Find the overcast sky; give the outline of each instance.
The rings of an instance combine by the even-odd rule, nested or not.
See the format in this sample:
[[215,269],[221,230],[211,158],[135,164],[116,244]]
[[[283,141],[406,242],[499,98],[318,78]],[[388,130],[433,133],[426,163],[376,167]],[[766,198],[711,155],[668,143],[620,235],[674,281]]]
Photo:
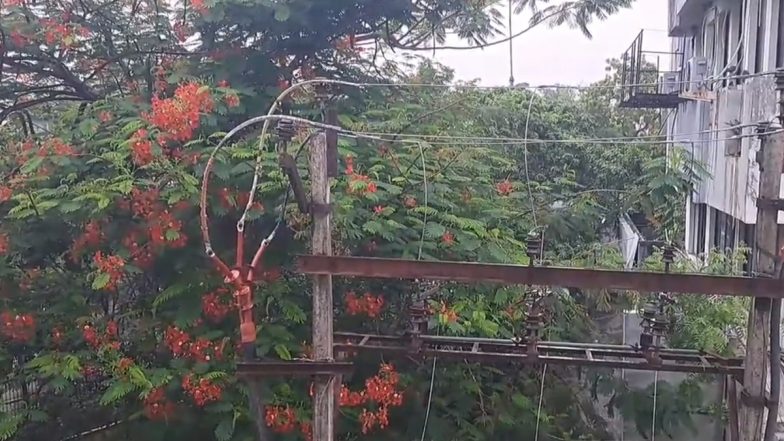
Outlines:
[[[646,50],[668,51],[668,38],[665,31],[667,26],[667,2],[663,0],[637,0],[633,7],[612,16],[603,22],[596,22],[590,26],[594,39],[586,39],[579,30],[572,30],[567,27],[551,28],[544,26],[535,29],[514,40],[514,74],[516,83],[526,82],[532,85],[545,84],[587,84],[603,78],[605,74],[605,59],[618,58],[630,45],[641,30],[645,28],[644,45]],[[466,51],[438,51],[434,59],[455,69],[457,79],[464,80],[480,79],[483,85],[507,85],[509,80],[509,44],[500,44],[489,48]],[[517,16],[513,28],[519,31],[525,27],[528,16]],[[447,44],[462,45],[459,40],[449,40]]]

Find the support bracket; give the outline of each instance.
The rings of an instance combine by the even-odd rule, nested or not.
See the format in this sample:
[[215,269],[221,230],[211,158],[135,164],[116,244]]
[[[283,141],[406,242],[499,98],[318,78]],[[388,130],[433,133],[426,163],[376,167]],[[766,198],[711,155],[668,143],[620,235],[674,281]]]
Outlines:
[[344,375],[349,374],[353,371],[353,364],[349,362],[323,361],[296,360],[294,361],[265,361],[243,362],[237,363],[237,375],[244,378],[251,379],[262,377],[290,376],[297,377],[305,377],[342,374]]
[[757,207],[763,209],[775,209],[779,211],[784,211],[784,199],[780,199],[778,198],[774,199],[762,197],[757,197]]
[[317,216],[321,216],[326,215],[331,213],[333,208],[333,204],[329,203],[330,204],[317,204],[311,203],[309,207],[310,214]]
[[279,154],[279,165],[287,176],[300,212],[305,213],[309,213],[309,203],[305,192],[304,185],[293,157],[284,151]]

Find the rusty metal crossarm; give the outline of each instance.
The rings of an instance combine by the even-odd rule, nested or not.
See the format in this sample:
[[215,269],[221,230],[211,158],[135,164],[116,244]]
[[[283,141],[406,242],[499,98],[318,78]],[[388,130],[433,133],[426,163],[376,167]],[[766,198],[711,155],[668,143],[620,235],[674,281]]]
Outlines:
[[346,362],[316,361],[306,360],[296,360],[292,361],[243,361],[237,363],[237,376],[250,379],[264,377],[290,376],[294,377],[342,374],[347,374],[351,372],[353,368],[352,363]]
[[664,292],[680,294],[695,294],[784,298],[784,283],[779,279],[722,276],[697,274],[620,271],[560,267],[540,267],[477,263],[391,259],[333,256],[298,256],[298,268],[301,273],[340,276],[401,279],[429,279],[459,282],[489,282],[496,283],[553,286],[573,288],[631,290],[643,292]]
[[[644,352],[628,346],[553,342],[540,342],[537,346],[539,356],[533,357],[527,353],[525,345],[519,345],[507,340],[444,337],[423,335],[419,355],[448,359],[492,363],[544,364],[618,368],[636,370],[701,373],[743,375],[742,358],[725,359],[695,351],[662,349],[657,353],[661,362],[653,364],[646,359]],[[346,333],[335,333],[335,348],[337,352],[351,353],[360,351],[367,352],[378,352],[402,356],[411,355],[411,348],[406,337],[401,337]]]

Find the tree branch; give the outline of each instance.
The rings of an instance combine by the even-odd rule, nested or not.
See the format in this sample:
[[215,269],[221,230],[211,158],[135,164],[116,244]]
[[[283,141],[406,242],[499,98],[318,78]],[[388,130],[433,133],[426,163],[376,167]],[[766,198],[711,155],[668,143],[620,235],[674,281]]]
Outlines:
[[424,47],[403,45],[388,35],[388,42],[391,46],[399,49],[415,51],[446,50],[471,50],[489,47],[505,43],[519,37],[540,25],[548,20],[569,10],[575,7],[575,4],[565,8],[559,8],[533,22],[526,28],[508,37],[481,45],[473,46],[434,46]]

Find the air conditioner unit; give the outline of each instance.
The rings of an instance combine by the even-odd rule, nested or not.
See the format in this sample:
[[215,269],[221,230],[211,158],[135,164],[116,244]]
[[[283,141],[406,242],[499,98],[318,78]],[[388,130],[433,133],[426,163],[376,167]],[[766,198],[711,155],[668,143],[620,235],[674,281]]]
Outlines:
[[685,86],[685,90],[689,92],[696,92],[705,88],[708,71],[708,60],[704,57],[693,57],[687,61],[687,75],[686,80],[688,81]]
[[661,75],[660,80],[659,89],[659,93],[664,94],[678,94],[680,91],[680,83],[679,78],[680,76],[678,72],[666,72]]

